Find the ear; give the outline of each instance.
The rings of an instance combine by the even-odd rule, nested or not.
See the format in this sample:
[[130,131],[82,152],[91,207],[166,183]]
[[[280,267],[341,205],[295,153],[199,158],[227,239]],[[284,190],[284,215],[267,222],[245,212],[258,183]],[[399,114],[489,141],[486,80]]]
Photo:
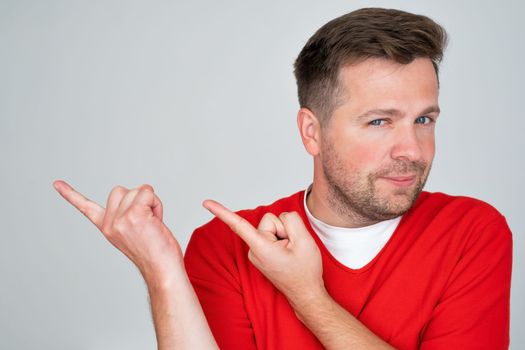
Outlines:
[[319,153],[320,149],[320,144],[321,128],[319,120],[311,110],[307,108],[300,108],[297,115],[297,123],[298,127],[304,147],[310,155],[315,156]]

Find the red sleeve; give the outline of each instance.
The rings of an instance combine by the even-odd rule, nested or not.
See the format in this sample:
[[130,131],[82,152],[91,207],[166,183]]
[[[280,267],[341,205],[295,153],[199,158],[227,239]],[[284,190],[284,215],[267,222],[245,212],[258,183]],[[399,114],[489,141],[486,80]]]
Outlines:
[[187,247],[185,255],[185,262],[187,273],[201,304],[211,330],[221,350],[238,349],[256,349],[253,330],[245,308],[240,281],[236,253],[239,254],[239,248],[240,244],[223,223],[215,219],[206,225],[196,230],[193,234]]
[[512,259],[512,235],[503,216],[499,216],[472,236],[458,260],[455,268],[440,299],[434,309],[429,322],[422,333],[420,349],[424,350],[441,349],[507,349],[509,345],[510,290]]

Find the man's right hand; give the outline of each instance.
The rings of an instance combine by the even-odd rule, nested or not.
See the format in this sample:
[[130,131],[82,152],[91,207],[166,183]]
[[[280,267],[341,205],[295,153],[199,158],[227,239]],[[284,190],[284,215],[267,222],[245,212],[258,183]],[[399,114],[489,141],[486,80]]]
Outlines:
[[56,190],[69,202],[87,217],[104,235],[111,243],[121,251],[138,267],[147,284],[159,350],[176,349],[186,350],[193,349],[214,350],[218,349],[196,296],[185,271],[181,249],[171,232],[162,221],[163,212],[161,200],[155,195],[152,187],[148,184],[132,190],[117,186],[110,192],[106,209],[86,198],[63,181],[58,180],[53,183]]
[[104,235],[113,245],[121,251],[137,266],[147,283],[151,282],[157,283],[170,278],[174,271],[181,268],[183,264],[182,252],[180,246],[166,225],[162,222],[163,212],[161,200],[155,195],[153,188],[149,185],[143,185],[138,188],[130,190],[120,186],[114,187],[109,195],[106,209],[80,194],[64,181],[58,180],[52,183],[59,194],[86,216]]

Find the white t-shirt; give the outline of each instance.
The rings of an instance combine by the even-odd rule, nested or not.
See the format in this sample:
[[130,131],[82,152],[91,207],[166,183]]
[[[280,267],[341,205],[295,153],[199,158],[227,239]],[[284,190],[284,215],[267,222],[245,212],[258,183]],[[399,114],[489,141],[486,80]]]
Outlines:
[[356,269],[363,267],[372,260],[380,251],[390,238],[401,220],[402,216],[390,220],[382,221],[372,225],[358,228],[347,228],[331,226],[314,217],[310,212],[306,203],[306,199],[311,187],[305,191],[304,201],[304,205],[306,213],[312,227],[328,250],[338,261],[349,268]]

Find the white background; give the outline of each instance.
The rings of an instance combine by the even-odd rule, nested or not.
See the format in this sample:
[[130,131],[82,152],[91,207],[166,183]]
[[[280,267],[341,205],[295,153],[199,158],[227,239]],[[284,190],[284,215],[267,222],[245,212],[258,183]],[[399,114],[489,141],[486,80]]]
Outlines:
[[53,179],[63,178],[91,198],[104,205],[110,189],[117,184],[134,187],[150,182],[165,204],[165,221],[185,248],[192,230],[211,218],[199,204],[207,197],[219,199],[234,210],[265,204],[305,188],[312,180],[312,165],[296,131],[295,117],[298,107],[292,63],[306,41],[324,22],[360,7],[393,7],[429,16],[446,27],[451,39],[441,70],[441,115],[437,131],[437,153],[427,190],[474,196],[495,205],[506,217],[514,235],[514,263],[511,309],[511,349],[525,348],[524,309],[524,215],[519,202],[523,197],[524,145],[523,93],[525,44],[521,1],[464,1],[263,1],[48,1],[0,0],[0,277],[0,349],[155,349],[155,340],[144,283],[131,263],[102,237],[93,225],[60,197],[51,186]]

